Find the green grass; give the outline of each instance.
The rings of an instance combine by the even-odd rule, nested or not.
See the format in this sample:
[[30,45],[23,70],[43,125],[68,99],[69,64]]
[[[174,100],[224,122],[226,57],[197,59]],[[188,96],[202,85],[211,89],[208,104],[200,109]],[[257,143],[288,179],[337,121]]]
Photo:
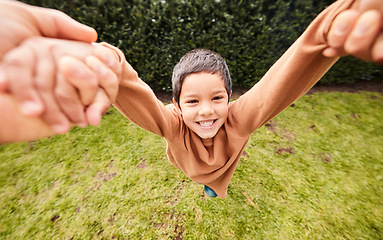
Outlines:
[[357,94],[332,92],[306,95],[265,126],[253,134],[234,175],[226,199],[213,199],[204,195],[202,185],[192,182],[183,173],[171,166],[166,157],[164,140],[137,127],[123,118],[115,109],[111,109],[99,127],[74,128],[69,134],[27,143],[12,144],[0,146],[0,239],[213,239],[383,239],[383,95],[364,92]]

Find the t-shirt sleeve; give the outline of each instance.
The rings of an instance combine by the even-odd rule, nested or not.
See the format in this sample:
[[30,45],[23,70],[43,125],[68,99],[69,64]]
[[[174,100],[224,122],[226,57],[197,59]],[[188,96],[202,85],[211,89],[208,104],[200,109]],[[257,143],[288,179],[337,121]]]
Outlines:
[[340,0],[329,6],[317,16],[304,32],[295,42],[269,70],[262,79],[247,92],[231,105],[228,123],[236,126],[240,134],[245,135],[251,133],[269,121],[315,85],[320,79],[338,59],[325,57],[322,53],[327,46],[327,34],[334,19],[342,11],[350,8],[358,1],[346,0]]

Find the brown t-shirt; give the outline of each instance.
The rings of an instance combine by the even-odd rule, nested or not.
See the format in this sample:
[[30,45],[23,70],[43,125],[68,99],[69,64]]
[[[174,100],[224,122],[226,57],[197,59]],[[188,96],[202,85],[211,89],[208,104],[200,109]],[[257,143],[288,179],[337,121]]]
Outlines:
[[188,177],[197,182],[207,185],[215,191],[221,198],[227,196],[227,189],[238,162],[251,134],[270,120],[287,107],[294,101],[305,93],[319,80],[338,59],[324,57],[322,52],[327,46],[326,37],[332,22],[338,13],[353,6],[356,1],[348,0],[340,0],[330,6],[317,16],[302,35],[271,68],[261,80],[237,100],[229,104],[229,113],[227,119],[214,138],[207,140],[202,139],[186,126],[180,113],[173,104],[165,106],[162,102],[157,99],[150,87],[133,74],[131,66],[125,60],[123,53],[117,49],[112,47],[123,62],[123,72],[118,95],[115,106],[123,115],[141,127],[166,139],[167,145],[167,154],[170,161],[175,167],[183,171]]

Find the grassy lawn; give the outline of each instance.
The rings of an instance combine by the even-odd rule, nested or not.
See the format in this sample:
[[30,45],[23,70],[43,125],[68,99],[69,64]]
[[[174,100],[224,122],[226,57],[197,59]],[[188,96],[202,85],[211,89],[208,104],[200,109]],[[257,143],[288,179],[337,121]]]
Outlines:
[[75,128],[68,134],[38,141],[0,146],[0,239],[210,239],[383,239],[383,96],[377,93],[363,92],[359,94],[333,92],[327,93],[323,92],[304,96],[276,118],[253,134],[234,175],[226,199],[213,199],[204,195],[202,185],[192,182],[183,173],[171,166],[166,157],[164,140],[137,127],[123,118],[115,109],[111,109],[99,127]]

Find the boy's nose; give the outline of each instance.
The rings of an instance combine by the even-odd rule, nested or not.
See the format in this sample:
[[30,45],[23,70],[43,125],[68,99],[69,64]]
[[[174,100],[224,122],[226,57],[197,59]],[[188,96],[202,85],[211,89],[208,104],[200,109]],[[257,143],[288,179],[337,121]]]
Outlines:
[[203,104],[199,110],[199,114],[203,116],[212,114],[214,113],[214,109],[212,108],[211,104]]

